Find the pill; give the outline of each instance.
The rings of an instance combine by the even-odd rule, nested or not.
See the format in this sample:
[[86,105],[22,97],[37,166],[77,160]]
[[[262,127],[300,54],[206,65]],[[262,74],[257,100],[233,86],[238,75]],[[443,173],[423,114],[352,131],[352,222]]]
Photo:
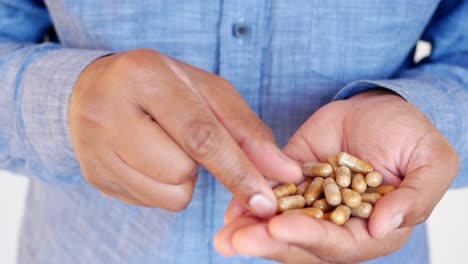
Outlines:
[[313,179],[313,180],[306,191],[304,195],[305,201],[307,206],[311,206],[314,201],[320,198],[320,197],[323,193],[323,189],[322,185],[324,181],[324,179],[320,177],[317,177]]
[[292,196],[288,196],[282,197],[278,199],[278,212],[282,212],[287,210],[303,208],[305,205],[305,200],[303,196],[301,195],[294,195]]
[[306,191],[312,181],[312,178],[307,178],[306,180],[297,186],[295,194],[298,195],[303,195]]
[[296,190],[296,186],[292,183],[287,183],[289,184],[283,184],[278,186],[273,189],[273,191],[278,198],[295,194]]
[[283,214],[302,214],[318,219],[322,219],[324,214],[320,209],[316,208],[304,208],[300,209],[295,209],[284,211]]
[[351,172],[349,168],[345,166],[340,166],[335,173],[335,178],[337,185],[343,188],[344,188],[348,187],[351,183]]
[[335,206],[339,205],[342,201],[341,193],[339,188],[334,179],[330,178],[326,178],[323,183],[323,189],[325,196],[326,200],[330,205]]
[[368,219],[370,216],[373,210],[373,208],[372,204],[365,202],[364,202],[359,205],[359,206],[355,208],[351,208],[351,215],[355,217],[363,218],[364,219]]
[[361,203],[361,198],[360,194],[353,190],[347,188],[343,188],[342,190],[341,188],[342,199],[345,205],[349,206],[350,208],[354,208],[358,207]]
[[332,166],[333,170],[333,172],[336,172],[339,166],[336,160],[336,156],[331,156],[327,158],[328,163]]
[[312,206],[315,208],[317,208],[324,212],[328,212],[335,208],[330,205],[329,205],[325,198],[321,198],[323,199],[319,199],[313,202]]
[[368,188],[367,192],[372,193],[378,193],[382,195],[382,196],[396,189],[396,187],[389,185],[385,185],[374,188]]
[[351,213],[351,209],[347,206],[343,205],[339,205],[330,215],[330,220],[334,223],[338,225],[343,225],[349,218]]
[[313,177],[326,177],[330,176],[333,171],[333,169],[331,165],[327,163],[309,162],[305,162],[302,167],[302,171],[303,175]]
[[359,193],[363,193],[365,192],[367,188],[367,184],[363,175],[359,173],[357,173],[353,175],[352,178],[351,188],[355,191]]
[[381,174],[377,172],[374,171],[369,173],[365,176],[365,180],[368,186],[371,187],[377,187],[381,185],[383,180],[383,178]]
[[369,203],[373,205],[375,205],[375,204],[379,198],[380,199],[382,197],[381,194],[377,193],[361,193],[361,201],[364,202]]
[[340,152],[337,156],[337,161],[338,165],[342,166],[346,166],[350,168],[353,172],[362,173],[368,173],[372,171],[373,171],[373,167],[368,163],[353,156],[349,154],[344,152]]
[[322,219],[328,221],[330,221],[330,218],[331,212],[326,212],[328,213],[324,213]]

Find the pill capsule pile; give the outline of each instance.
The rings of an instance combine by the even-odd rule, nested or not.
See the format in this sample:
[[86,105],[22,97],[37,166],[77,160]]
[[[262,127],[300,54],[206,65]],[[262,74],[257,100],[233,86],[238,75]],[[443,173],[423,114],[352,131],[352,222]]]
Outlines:
[[395,187],[388,185],[382,185],[383,178],[380,173],[373,171],[373,167],[368,163],[344,152],[340,152],[337,156],[329,157],[327,163],[309,162],[303,163],[302,170],[304,176],[308,177],[306,180],[297,186],[291,183],[281,185],[274,188],[273,190],[278,199],[278,213],[291,214],[299,213],[307,215],[314,218],[328,220],[338,225],[342,225],[351,217],[355,217],[368,219],[372,213],[373,207],[380,198],[387,193],[394,190]]

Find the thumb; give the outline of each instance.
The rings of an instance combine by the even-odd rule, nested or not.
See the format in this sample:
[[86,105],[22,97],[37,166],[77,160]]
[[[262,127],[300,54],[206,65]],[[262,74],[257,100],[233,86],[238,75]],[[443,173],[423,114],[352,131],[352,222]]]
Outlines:
[[422,140],[413,154],[408,165],[406,176],[397,189],[387,194],[378,201],[369,221],[369,231],[372,237],[377,238],[382,238],[394,230],[401,227],[414,226],[427,220],[434,208],[448,189],[458,173],[459,167],[459,163],[458,156],[446,140],[439,134],[436,140]]

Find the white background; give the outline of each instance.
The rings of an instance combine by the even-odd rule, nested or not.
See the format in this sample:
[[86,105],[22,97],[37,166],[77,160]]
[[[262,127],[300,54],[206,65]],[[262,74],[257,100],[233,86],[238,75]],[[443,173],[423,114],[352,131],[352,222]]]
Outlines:
[[[446,194],[433,213],[428,222],[430,241],[432,264],[461,264],[468,263],[468,250],[466,245],[468,245],[468,212],[466,205],[468,201],[468,189],[463,189],[459,190],[451,190]],[[18,239],[18,233],[20,226],[22,213],[24,209],[24,205],[28,181],[26,177],[11,174],[0,170],[0,264],[14,264],[16,259],[16,251]],[[423,46],[423,48],[418,50],[417,58],[428,52],[428,46]]]

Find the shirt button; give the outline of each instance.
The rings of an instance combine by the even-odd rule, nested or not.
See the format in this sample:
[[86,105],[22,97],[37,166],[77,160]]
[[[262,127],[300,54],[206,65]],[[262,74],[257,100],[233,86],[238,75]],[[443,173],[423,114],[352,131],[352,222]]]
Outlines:
[[247,36],[248,36],[250,30],[248,25],[244,23],[237,23],[233,25],[232,29],[232,33],[234,37],[239,38],[243,38]]

